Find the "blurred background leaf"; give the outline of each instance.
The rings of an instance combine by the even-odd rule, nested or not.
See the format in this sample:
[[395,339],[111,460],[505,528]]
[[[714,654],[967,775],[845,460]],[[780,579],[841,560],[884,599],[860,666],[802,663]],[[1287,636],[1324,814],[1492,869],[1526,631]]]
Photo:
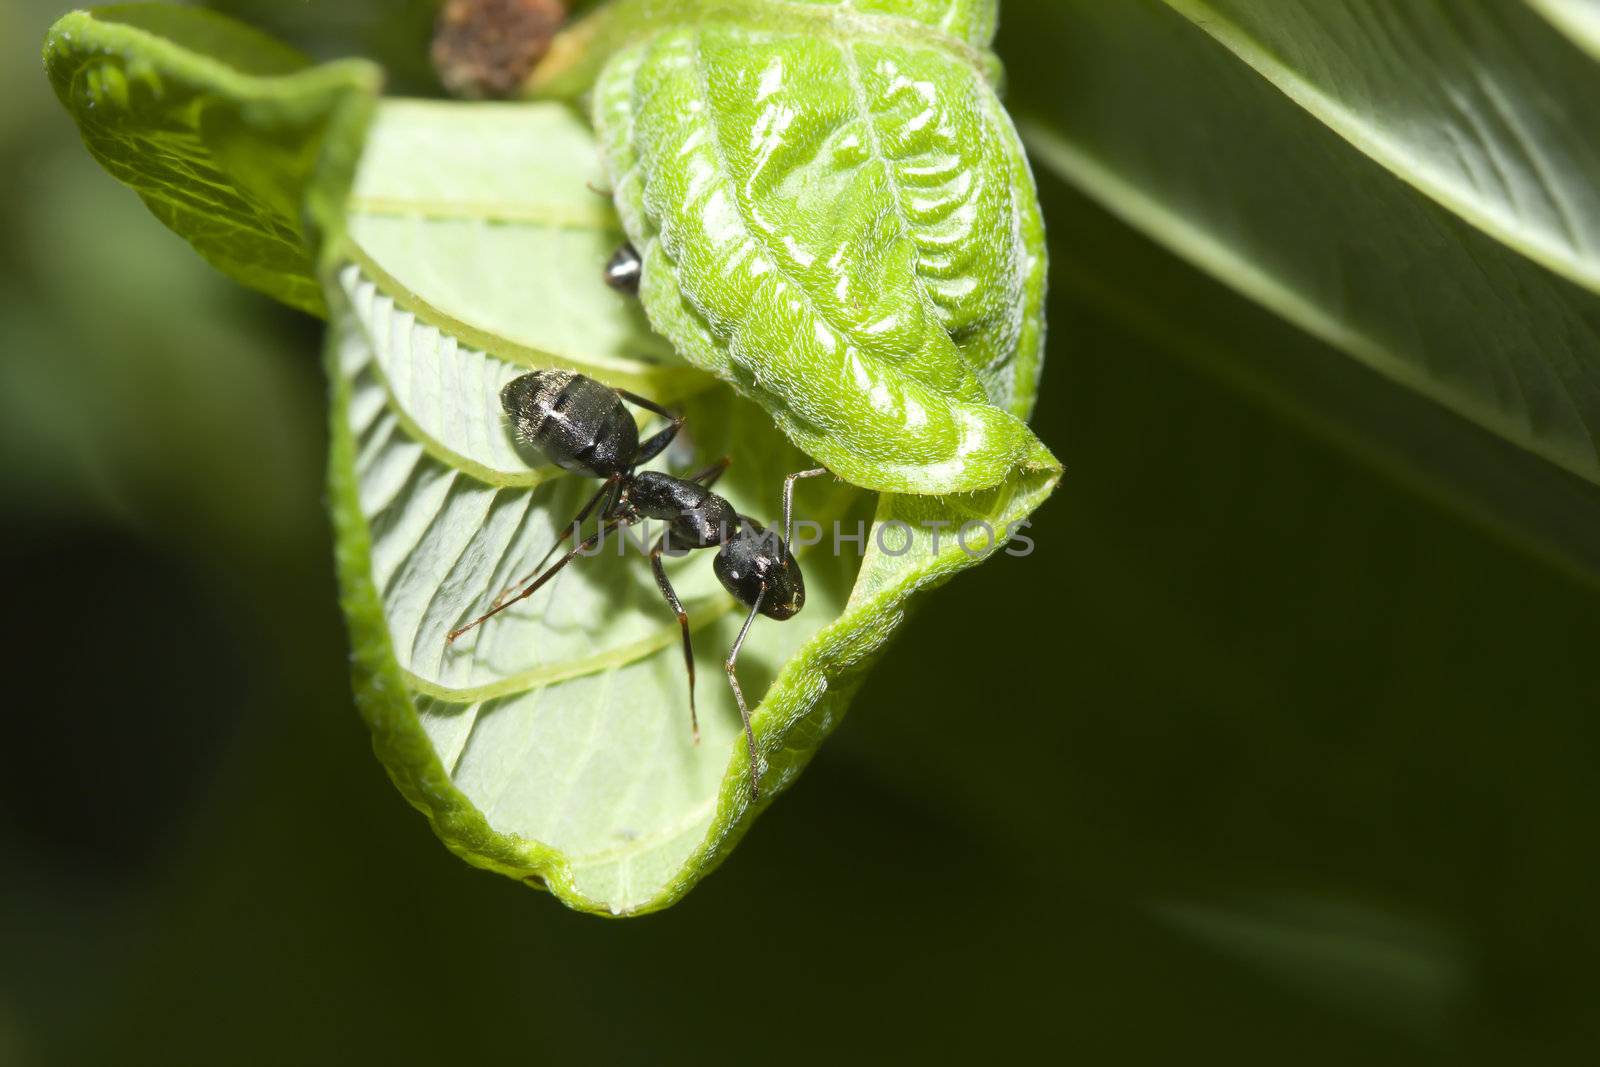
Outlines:
[[429,44],[441,0],[341,0],[337,3],[283,3],[278,0],[218,0],[204,5],[258,28],[324,62],[352,55],[374,58],[384,65],[387,77],[386,91],[401,95],[438,95],[438,84],[429,65]]
[[[1061,181],[1043,180],[1053,257],[1052,344],[1036,427],[1069,466],[1062,488],[1036,519],[1033,557],[999,561],[933,596],[860,694],[848,723],[735,859],[671,913],[624,927],[597,923],[459,864],[393,795],[351,707],[321,496],[324,396],[313,358],[321,327],[217,277],[86,156],[37,67],[37,42],[66,5],[31,0],[0,9],[4,237],[0,430],[6,575],[29,631],[11,646],[15,670],[0,832],[8,876],[0,885],[0,1062],[462,1060],[510,1054],[620,1062],[705,1061],[709,1019],[723,1047],[781,1062],[854,1054],[936,1059],[1063,1050],[1091,1061],[1142,1062],[1216,1048],[1243,1062],[1585,1062],[1596,1048],[1600,794],[1594,656],[1600,625],[1576,519],[1556,516],[1527,533],[1520,501],[1546,500],[1526,453],[1381,376],[1187,263]],[[1482,489],[1440,490],[1479,454],[1499,463],[1509,506]],[[1031,38],[1020,1],[1008,4],[1002,51],[1018,84]],[[1249,133],[1248,113],[1226,108],[1195,118],[1223,150]],[[1277,372],[1280,353],[1323,368],[1309,384]],[[974,636],[962,618],[1013,616],[1011,632]],[[277,5],[284,20],[333,5]],[[1569,549],[1550,553],[1550,530],[1569,531]]]
[[[1291,0],[1264,6],[1245,0],[1138,0],[1116,5],[1070,0],[1059,4],[1013,4],[1007,18],[1022,46],[1009,55],[1013,96],[1040,168],[1061,176],[1114,213],[1330,349],[1434,401],[1513,447],[1485,466],[1468,459],[1491,447],[1465,425],[1433,447],[1390,449],[1430,487],[1593,573],[1600,530],[1600,279],[1595,256],[1600,244],[1600,129],[1589,101],[1600,89],[1600,67],[1523,5],[1477,0],[1421,7],[1352,0]],[[1232,356],[1318,409],[1326,376],[1300,343]],[[1353,396],[1358,413],[1392,391],[1374,378]],[[1352,443],[1392,434],[1370,415]]]

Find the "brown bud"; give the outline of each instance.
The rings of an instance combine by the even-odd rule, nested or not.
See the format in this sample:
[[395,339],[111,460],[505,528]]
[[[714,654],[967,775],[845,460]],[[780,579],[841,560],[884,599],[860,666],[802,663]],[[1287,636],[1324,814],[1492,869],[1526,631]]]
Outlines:
[[566,19],[566,4],[560,0],[444,0],[437,21],[430,55],[441,82],[452,95],[469,98],[506,98],[516,95]]

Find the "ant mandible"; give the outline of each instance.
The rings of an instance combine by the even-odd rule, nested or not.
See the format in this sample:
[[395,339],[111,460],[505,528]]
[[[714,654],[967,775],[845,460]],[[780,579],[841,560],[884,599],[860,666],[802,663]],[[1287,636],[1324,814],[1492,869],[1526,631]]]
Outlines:
[[[782,501],[783,535],[781,539],[735,508],[711,488],[731,463],[727,457],[685,478],[635,469],[661,453],[680,431],[684,421],[653,402],[571,371],[542,369],[519,376],[504,387],[500,399],[519,439],[565,470],[604,482],[572,520],[515,597],[502,592],[489,611],[448,634],[448,643],[536,592],[579,555],[587,554],[610,533],[648,518],[666,522],[667,528],[649,552],[652,570],[659,590],[678,619],[688,679],[692,730],[697,744],[699,736],[692,641],[688,615],[666,575],[661,556],[670,548],[684,550],[717,549],[712,568],[722,586],[750,611],[723,665],[741,715],[748,748],[752,799],[760,799],[759,771],[750,713],[736,673],[737,657],[758,614],[781,622],[795,616],[805,604],[804,576],[790,551],[793,487],[797,480],[829,473],[822,468],[790,474],[785,480]],[[672,419],[670,425],[642,442],[624,401]],[[544,562],[599,507],[597,530],[544,570]]]

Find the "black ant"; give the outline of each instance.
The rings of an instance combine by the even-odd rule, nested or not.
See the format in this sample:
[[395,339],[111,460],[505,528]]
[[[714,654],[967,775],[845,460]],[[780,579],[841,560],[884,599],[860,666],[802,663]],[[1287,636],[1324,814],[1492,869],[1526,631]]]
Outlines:
[[[790,551],[793,487],[796,480],[828,473],[824,468],[800,472],[785,478],[782,509],[784,534],[780,540],[711,489],[731,462],[727,457],[685,478],[635,468],[660,454],[680,431],[684,421],[651,401],[571,371],[543,370],[524,374],[504,386],[500,399],[519,440],[543,453],[556,466],[604,482],[560,536],[515,597],[503,592],[486,613],[448,634],[448,643],[534,593],[574,559],[594,549],[608,534],[646,519],[664,520],[668,527],[649,553],[656,584],[679,621],[688,680],[693,735],[699,741],[692,642],[688,617],[665,572],[661,557],[669,550],[717,549],[712,568],[723,587],[750,611],[723,665],[741,714],[749,752],[752,798],[759,799],[759,773],[750,713],[736,674],[736,660],[757,614],[781,621],[797,615],[806,601],[803,576]],[[671,424],[642,443],[624,401],[672,419]],[[545,570],[551,554],[599,507],[598,529]]]
[[625,243],[619,247],[608,261],[603,272],[603,278],[606,284],[615,290],[626,295],[638,296],[643,268],[642,258],[631,243]]

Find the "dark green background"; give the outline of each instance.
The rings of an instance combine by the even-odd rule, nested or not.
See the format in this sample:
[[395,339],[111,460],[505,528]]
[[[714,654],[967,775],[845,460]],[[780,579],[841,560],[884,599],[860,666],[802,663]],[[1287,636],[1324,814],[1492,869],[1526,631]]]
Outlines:
[[[453,859],[388,784],[351,707],[320,487],[325,440],[317,325],[217,277],[91,162],[46,86],[36,48],[64,4],[30,0],[0,9],[0,223],[7,255],[0,257],[0,560],[11,623],[0,796],[0,1063],[501,1060],[535,1063],[1045,1056],[1076,1062],[1156,1062],[1218,1053],[1240,1062],[1577,1062],[1597,1046],[1595,592],[1359,460],[1246,389],[1175,308],[1200,300],[1226,329],[1270,341],[1278,324],[1156,249],[1060,185],[1044,182],[1055,264],[1050,357],[1037,428],[1069,467],[1061,489],[1036,518],[1032,558],[1001,557],[929,598],[808,773],[710,880],[669,913],[623,924],[590,918]],[[399,85],[422,91],[427,4],[282,5],[243,0],[226,6],[323,48],[414,58]]]

